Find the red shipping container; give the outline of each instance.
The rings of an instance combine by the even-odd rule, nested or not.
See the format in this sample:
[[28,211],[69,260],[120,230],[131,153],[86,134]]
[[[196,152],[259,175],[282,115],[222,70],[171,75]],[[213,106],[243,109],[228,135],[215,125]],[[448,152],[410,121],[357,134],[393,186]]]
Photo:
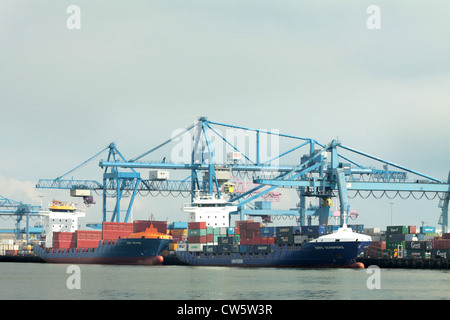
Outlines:
[[214,240],[214,235],[212,234],[207,234],[206,237],[206,242],[213,242]]
[[76,233],[77,242],[79,240],[101,240],[102,236],[102,232],[100,231],[82,230],[77,230]]
[[116,240],[119,238],[124,238],[131,234],[129,231],[106,231],[104,230],[102,235],[102,239],[105,240]]
[[207,236],[191,236],[187,237],[188,244],[189,243],[205,243],[207,242],[206,237]]
[[450,233],[443,233],[442,235],[442,239],[450,239]]
[[56,249],[64,249],[75,248],[76,246],[76,233],[72,232],[54,232],[53,235],[53,240],[52,247]]
[[186,237],[187,236],[179,235],[174,235],[172,236],[173,240],[174,243],[179,242],[185,241]]
[[188,229],[206,229],[206,222],[188,222]]
[[97,248],[99,244],[99,240],[78,240],[77,243],[77,248]]
[[450,239],[435,239],[434,242],[434,249],[438,249],[445,250],[450,249]]
[[102,226],[102,230],[105,231],[114,231],[129,232],[129,234],[133,233],[133,223],[112,222],[103,222]]
[[415,234],[417,233],[416,226],[409,226],[409,234]]

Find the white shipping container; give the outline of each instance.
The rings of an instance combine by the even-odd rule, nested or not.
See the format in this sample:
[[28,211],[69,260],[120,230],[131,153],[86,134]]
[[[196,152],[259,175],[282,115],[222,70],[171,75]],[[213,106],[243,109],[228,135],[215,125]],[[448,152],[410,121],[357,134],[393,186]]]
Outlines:
[[203,251],[203,245],[205,244],[199,243],[189,243],[188,246],[188,251],[197,252],[199,252]]
[[149,171],[149,179],[152,180],[165,180],[169,179],[170,173],[169,175],[169,171],[161,170],[151,170],[153,171]]
[[70,196],[77,197],[91,196],[91,192],[90,189],[71,189],[70,192]]
[[305,242],[308,242],[308,236],[306,235],[294,235],[294,244],[301,244]]
[[380,235],[381,233],[381,229],[379,228],[364,228],[364,234],[369,235]]
[[185,243],[178,243],[177,245],[177,249],[175,250],[180,251],[187,251],[187,244]]

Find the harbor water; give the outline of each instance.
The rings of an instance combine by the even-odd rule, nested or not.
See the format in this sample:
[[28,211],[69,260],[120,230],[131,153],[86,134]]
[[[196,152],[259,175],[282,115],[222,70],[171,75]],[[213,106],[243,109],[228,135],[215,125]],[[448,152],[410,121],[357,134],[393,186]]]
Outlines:
[[389,300],[406,299],[435,300],[450,299],[450,270],[389,269],[302,269],[205,267],[178,266],[127,266],[81,265],[75,266],[60,264],[30,263],[0,263],[0,300],[26,300],[30,299],[49,300],[129,300],[253,300],[341,300],[378,299]]

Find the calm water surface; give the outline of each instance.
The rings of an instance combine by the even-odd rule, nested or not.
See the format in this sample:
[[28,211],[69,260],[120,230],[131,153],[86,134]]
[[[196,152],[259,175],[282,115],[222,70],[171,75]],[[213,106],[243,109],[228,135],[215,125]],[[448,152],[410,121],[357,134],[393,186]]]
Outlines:
[[175,266],[158,266],[154,267],[132,266],[80,265],[80,289],[69,289],[67,283],[73,273],[66,273],[69,265],[28,263],[0,263],[0,299],[143,299],[174,300],[248,300],[339,299],[450,299],[450,271],[443,270],[380,269],[380,289],[368,289],[367,282],[371,274],[367,273],[367,269],[294,269],[203,267]]

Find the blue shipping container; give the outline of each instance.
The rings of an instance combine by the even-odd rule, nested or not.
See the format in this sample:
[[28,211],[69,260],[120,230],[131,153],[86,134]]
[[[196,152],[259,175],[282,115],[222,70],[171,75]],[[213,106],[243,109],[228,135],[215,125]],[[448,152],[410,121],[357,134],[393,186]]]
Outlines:
[[260,236],[263,237],[273,237],[275,233],[275,228],[273,227],[260,227]]
[[423,226],[421,227],[420,228],[420,232],[423,233],[435,233],[436,231],[435,232],[435,227],[427,226]]
[[228,227],[227,230],[227,234],[230,235],[234,235],[235,234],[234,227]]
[[188,227],[188,223],[186,222],[173,222],[172,225],[172,229],[187,229]]
[[304,235],[320,235],[325,234],[326,230],[326,227],[323,225],[316,226],[318,225],[314,226],[302,226],[301,229],[301,233]]

